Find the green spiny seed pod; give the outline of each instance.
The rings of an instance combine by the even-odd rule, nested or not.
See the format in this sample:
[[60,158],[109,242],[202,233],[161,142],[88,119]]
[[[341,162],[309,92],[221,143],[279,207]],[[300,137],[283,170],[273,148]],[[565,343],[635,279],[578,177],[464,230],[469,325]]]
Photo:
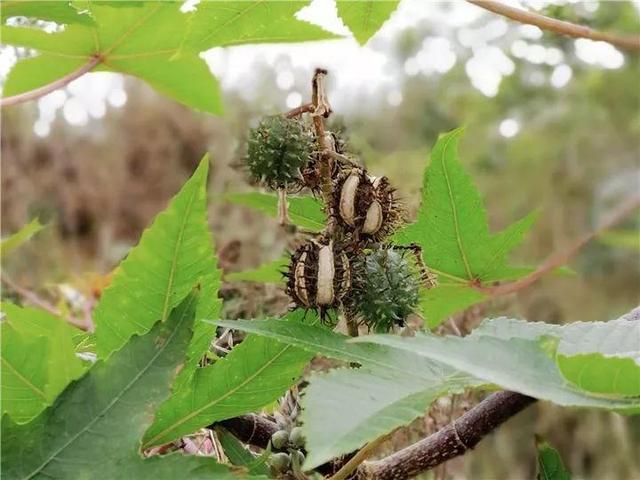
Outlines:
[[353,260],[352,275],[352,292],[349,296],[349,303],[347,307],[372,329],[379,333],[388,332],[395,325],[403,325],[407,316],[413,312],[419,301],[419,291],[421,284],[421,278],[420,271],[410,255],[405,255],[405,252],[391,247],[383,247],[372,251],[366,252],[357,260]]
[[308,162],[314,150],[315,145],[313,136],[300,120],[287,118],[282,116],[270,116],[263,119],[256,128],[252,129],[249,134],[247,155],[245,161],[251,176],[255,180],[263,183],[271,188],[283,188],[301,179],[301,170]]
[[272,435],[271,440],[272,446],[276,449],[280,450],[286,448],[290,441],[288,432],[284,430],[279,430]]

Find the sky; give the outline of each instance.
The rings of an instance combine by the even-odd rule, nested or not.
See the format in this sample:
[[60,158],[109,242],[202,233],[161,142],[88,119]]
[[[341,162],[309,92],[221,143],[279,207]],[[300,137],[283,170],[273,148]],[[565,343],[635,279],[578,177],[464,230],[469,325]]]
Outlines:
[[[256,78],[250,72],[257,62],[262,62],[277,71],[276,84],[286,94],[287,106],[293,108],[306,100],[307,92],[297,91],[294,72],[302,70],[309,72],[319,65],[341,74],[332,78],[332,105],[341,111],[348,112],[354,108],[362,109],[361,97],[372,96],[385,99],[390,106],[399,106],[403,100],[399,86],[403,76],[431,76],[444,74],[460,62],[464,52],[465,70],[472,85],[487,97],[496,96],[503,78],[515,72],[514,56],[535,65],[548,65],[553,68],[550,75],[532,73],[530,79],[533,84],[549,83],[556,88],[564,88],[572,78],[572,69],[565,61],[562,50],[541,44],[542,31],[536,27],[523,25],[510,28],[509,21],[466,2],[426,2],[422,0],[403,0],[397,10],[374,37],[364,46],[359,46],[337,15],[334,0],[315,0],[296,14],[299,19],[319,25],[332,32],[346,36],[342,39],[294,44],[269,44],[216,48],[203,52],[202,56],[219,80],[224,91],[235,91],[251,102],[254,94],[251,87]],[[33,126],[36,135],[43,137],[49,134],[52,123],[59,114],[71,125],[82,126],[103,118],[109,108],[120,108],[127,102],[127,93],[123,77],[118,74],[101,72],[86,75],[69,84],[65,89],[54,92],[38,100],[39,115]],[[585,63],[601,68],[620,68],[624,63],[624,55],[610,44],[577,38],[574,42],[575,56]],[[432,35],[425,38],[420,49],[401,66],[395,64],[390,53],[395,38],[404,31],[421,25],[426,22],[431,26]],[[0,80],[5,78],[16,59],[13,47],[0,49]],[[522,0],[505,2],[517,7],[538,10],[549,4],[572,3],[577,1]],[[500,133],[506,137],[515,136],[520,129],[516,119],[505,119],[499,126]],[[581,1],[580,6],[587,14],[599,8],[598,2]],[[512,37],[508,52],[494,45]],[[184,12],[197,7],[197,0],[188,0],[183,7]],[[54,24],[45,26],[52,31],[58,27]],[[513,28],[517,28],[517,36],[513,36]]]

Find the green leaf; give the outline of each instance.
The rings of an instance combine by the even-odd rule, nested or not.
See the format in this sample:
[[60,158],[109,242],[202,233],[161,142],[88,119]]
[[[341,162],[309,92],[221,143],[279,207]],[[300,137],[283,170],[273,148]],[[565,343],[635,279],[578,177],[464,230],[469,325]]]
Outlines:
[[223,427],[218,427],[216,430],[216,435],[227,457],[232,464],[237,466],[246,467],[250,473],[255,473],[268,477],[272,477],[266,462],[270,454],[270,446],[258,457],[254,456],[245,446]]
[[[322,209],[322,203],[318,200],[312,197],[304,197],[288,196],[289,210],[289,215],[292,221],[295,225],[315,231],[321,231],[324,227],[325,219],[325,215]],[[246,193],[229,193],[224,195],[224,199],[228,202],[252,208],[261,212],[271,217],[276,218],[278,213],[277,211],[278,197],[274,194],[268,194],[256,192],[248,192]]]
[[[463,130],[457,129],[440,137],[431,154],[431,161],[425,172],[423,187],[423,198],[416,222],[406,227],[395,235],[394,242],[403,244],[416,243],[422,247],[425,262],[441,281],[453,282],[469,287],[476,283],[513,279],[526,274],[527,270],[508,266],[507,256],[520,242],[535,220],[535,211],[497,234],[490,233],[485,209],[478,191],[458,160],[457,145]],[[484,299],[484,295],[474,295],[467,289],[457,290],[447,288],[435,293],[432,308],[425,312],[432,328],[448,315],[467,306],[474,296],[480,301]],[[461,307],[447,308],[445,303]],[[447,298],[441,301],[437,298],[442,294]]]
[[191,325],[194,315],[194,297],[190,296],[172,314],[167,322],[158,324],[146,335],[132,338],[130,342],[106,362],[100,359],[87,375],[67,388],[52,406],[37,419],[26,426],[17,426],[7,417],[3,417],[2,472],[8,478],[66,478],[70,479],[95,478],[97,471],[102,479],[131,478],[234,478],[226,468],[207,458],[175,455],[144,460],[139,453],[139,438],[150,421],[152,412],[168,393],[170,383],[183,358],[191,336]]
[[538,465],[539,469],[537,477],[538,480],[571,480],[570,472],[566,469],[558,452],[547,442],[536,436],[536,447],[538,455]]
[[[403,338],[386,335],[369,336],[357,338],[353,342],[370,342],[397,348],[403,351],[408,351],[439,362],[505,389],[512,390],[537,398],[551,401],[559,405],[614,409],[627,412],[640,411],[640,397],[623,398],[627,388],[636,388],[639,376],[621,378],[616,384],[616,393],[605,396],[580,389],[568,383],[556,362],[555,349],[562,353],[562,342],[583,344],[580,333],[591,330],[586,324],[576,323],[561,327],[539,323],[531,324],[526,322],[503,319],[495,319],[484,323],[465,338],[449,336],[441,337],[425,334],[420,334],[413,338]],[[640,338],[640,324],[627,322],[627,325],[611,325],[611,331],[617,330],[616,336],[625,334],[633,339]],[[640,343],[636,342],[634,350],[626,351],[625,358],[634,359],[640,357],[638,350]],[[607,354],[607,347],[599,347],[600,342],[589,343],[590,351],[604,350],[601,355]],[[581,375],[590,376],[600,374],[593,371],[583,371]],[[611,365],[611,374],[618,365]],[[558,334],[558,328],[562,328],[564,333]],[[604,337],[598,332],[601,342]]]
[[100,62],[93,70],[104,70],[133,75],[148,82],[160,92],[188,106],[218,115],[222,110],[218,83],[199,53],[213,47],[255,42],[312,40],[336,37],[315,26],[296,20],[292,14],[303,6],[296,2],[265,3],[261,0],[248,2],[202,2],[197,11],[189,14],[180,12],[182,2],[172,1],[125,2],[85,2],[77,4],[91,15],[75,15],[93,21],[85,25],[77,23],[67,25],[64,31],[48,34],[37,28],[2,26],[2,43],[36,49],[40,55],[40,60],[30,58],[19,61],[8,77],[4,96],[16,95],[48,84],[99,58]]
[[386,22],[390,16],[397,8],[399,1],[363,0],[337,0],[336,4],[339,16],[351,31],[359,44],[364,45],[381,27]]
[[225,281],[232,282],[248,282],[271,283],[281,283],[283,278],[282,271],[285,271],[288,267],[291,259],[287,256],[262,265],[254,269],[251,269],[238,272],[232,272],[225,275]]
[[[430,404],[441,395],[461,391],[471,383],[466,375],[449,374],[447,369],[426,379],[424,375],[416,376],[409,372],[401,373],[379,369],[362,368],[356,369],[340,369],[321,374],[313,374],[302,401],[303,410],[301,418],[303,431],[306,439],[305,447],[308,452],[304,466],[305,470],[312,469],[336,457],[353,451],[373,440],[424,415]],[[415,368],[421,368],[418,363]]]
[[45,390],[48,376],[48,366],[41,358],[49,355],[50,344],[45,337],[33,337],[29,338],[16,331],[12,326],[3,323],[1,329],[1,340],[2,346],[1,357],[1,376],[2,414],[8,413],[17,423],[27,423],[43,411],[50,402]]
[[223,9],[214,2],[203,2],[198,5],[196,11],[189,17],[189,27],[184,43],[184,49],[202,51],[214,47],[254,43],[295,42],[339,38],[334,34],[330,33],[317,26],[295,19],[294,14],[305,6],[306,2],[291,1],[266,2],[262,1],[226,1]]
[[71,24],[75,23],[87,25],[91,25],[93,21],[89,15],[81,13],[72,7],[69,2],[59,1],[55,2],[47,1],[37,1],[16,0],[12,1],[3,1],[0,11],[0,19],[3,24],[9,18],[18,16],[59,23],[60,24]]
[[15,233],[2,240],[0,244],[0,257],[4,257],[5,255],[19,247],[23,244],[28,241],[46,226],[41,224],[38,218],[35,218]]
[[36,416],[57,397],[60,392],[72,381],[80,377],[85,371],[85,364],[76,356],[73,338],[79,331],[62,319],[37,308],[22,308],[4,301],[1,306],[5,317],[2,323],[2,413],[8,413],[16,423],[27,423]]
[[151,227],[143,233],[139,243],[121,264],[109,287],[103,291],[102,298],[95,311],[97,352],[99,357],[104,359],[123,346],[132,335],[146,333],[157,320],[165,321],[172,309],[180,303],[192,289],[194,285],[211,267],[211,248],[207,222],[206,183],[209,159],[205,157],[196,171],[173,199],[167,209],[156,217]]
[[216,321],[218,325],[269,337],[321,355],[361,364],[361,368],[354,370],[343,369],[323,374],[313,374],[304,397],[302,419],[308,453],[304,469],[312,468],[332,458],[352,451],[372,440],[423,415],[425,410],[437,395],[460,390],[465,386],[480,385],[477,380],[439,363],[379,345],[348,343],[349,337],[333,332],[321,326],[301,323],[298,318],[257,321]]
[[215,422],[256,410],[274,401],[285,392],[288,387],[298,379],[304,367],[312,357],[310,353],[268,338],[250,336],[232,350],[227,356],[210,366],[197,370],[189,388],[178,391],[158,409],[154,423],[146,432],[143,438],[143,449],[169,442],[183,435]]
[[549,337],[556,338],[555,359],[560,371],[565,378],[582,390],[605,395],[640,396],[640,324],[634,316],[639,314],[633,312],[627,316],[606,322],[576,322],[562,326],[545,324],[540,322],[527,322],[503,318],[485,324],[478,334],[488,334],[507,340],[514,338],[524,338],[530,340],[544,340]]
[[473,288],[460,284],[440,284],[434,288],[421,291],[420,307],[426,323],[429,328],[435,328],[451,315],[467,308],[486,299],[487,295]]

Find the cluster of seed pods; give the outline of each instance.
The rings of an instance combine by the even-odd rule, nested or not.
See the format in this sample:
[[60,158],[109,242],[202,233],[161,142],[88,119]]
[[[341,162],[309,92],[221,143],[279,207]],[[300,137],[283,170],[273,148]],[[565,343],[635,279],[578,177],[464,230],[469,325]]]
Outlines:
[[[337,160],[332,169],[332,194],[326,210],[332,221],[332,228],[326,230],[297,248],[292,255],[289,270],[284,274],[287,278],[287,291],[293,302],[295,307],[318,310],[322,319],[326,319],[328,310],[339,307],[352,286],[352,259],[364,249],[382,241],[400,224],[401,208],[386,177],[373,177],[367,174],[366,170],[352,162],[338,152]],[[308,187],[315,191],[318,189],[317,174],[308,174],[315,166],[308,167],[304,179],[315,179]]]

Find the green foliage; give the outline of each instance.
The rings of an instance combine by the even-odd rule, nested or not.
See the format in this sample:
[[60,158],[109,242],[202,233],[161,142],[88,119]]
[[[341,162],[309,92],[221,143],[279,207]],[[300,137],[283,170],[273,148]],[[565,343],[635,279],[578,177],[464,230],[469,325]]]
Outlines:
[[24,17],[54,22],[62,24],[74,24],[93,25],[93,20],[89,15],[83,14],[73,7],[69,2],[61,1],[56,2],[46,1],[34,1],[19,0],[15,1],[7,1],[3,2],[0,12],[0,21],[4,24],[7,19],[14,17]]
[[566,469],[558,452],[549,443],[538,437],[536,437],[536,445],[538,456],[538,471],[537,480],[571,480],[570,472]]
[[407,316],[413,312],[419,301],[419,293],[421,286],[421,278],[415,264],[401,252],[392,248],[378,248],[356,259],[353,263],[352,282],[352,288],[349,298],[352,308],[362,320],[376,332],[381,333],[387,333],[395,325],[403,325]]
[[3,257],[29,240],[46,226],[41,224],[38,218],[35,218],[15,233],[2,240],[0,244],[0,258]]
[[360,1],[348,0],[337,0],[336,4],[339,15],[345,24],[351,31],[359,44],[364,45],[380,28],[388,19],[398,6],[399,0],[395,1],[365,0]]
[[[335,38],[332,34],[325,32],[319,28],[296,20],[292,15],[303,6],[295,1],[268,5],[258,0],[249,2],[220,2],[202,3],[196,11],[188,14],[180,12],[181,2],[168,1],[130,2],[85,2],[82,6],[87,9],[87,14],[81,15],[64,3],[65,19],[57,19],[69,23],[64,31],[48,34],[38,28],[2,26],[2,43],[36,49],[41,56],[19,61],[11,71],[4,86],[4,96],[11,96],[40,87],[76,70],[98,56],[101,62],[93,70],[104,70],[133,75],[148,82],[160,92],[190,107],[214,114],[221,114],[222,108],[218,84],[199,52],[218,46],[227,46],[253,42],[296,41]],[[63,9],[63,5],[49,6],[50,2],[33,2],[48,5],[32,6],[31,15],[48,20],[53,13]],[[24,11],[24,6],[13,7]]]
[[[428,267],[437,274],[442,281],[450,281],[460,286],[456,291],[449,289],[434,289],[424,294],[434,300],[422,302],[423,312],[431,327],[444,321],[443,314],[452,313],[454,307],[442,308],[449,305],[454,293],[462,296],[454,302],[462,308],[469,306],[474,298],[481,299],[471,293],[472,285],[479,282],[491,282],[513,278],[525,272],[508,265],[507,254],[517,246],[535,219],[535,212],[496,234],[490,233],[485,210],[478,191],[458,160],[457,145],[463,130],[457,129],[440,137],[431,154],[431,161],[424,176],[422,205],[418,213],[417,221],[397,233],[393,240],[399,243],[418,243],[422,248],[425,261]],[[439,300],[438,295],[446,295],[443,299]]]
[[542,341],[550,337],[558,340],[554,343],[556,364],[565,378],[580,389],[598,394],[640,397],[640,325],[637,320],[637,313],[633,312],[627,316],[606,322],[577,322],[562,326],[508,319],[501,319],[488,323],[479,333],[489,332],[491,335],[505,339],[518,338]]
[[232,272],[225,275],[224,280],[230,282],[250,282],[273,283],[282,283],[283,279],[282,272],[286,270],[289,266],[290,262],[289,256],[286,256],[260,266],[254,269],[251,269],[238,272]]
[[[310,197],[304,197],[288,196],[289,209],[288,213],[292,221],[295,225],[315,231],[319,231],[324,228],[325,216],[322,210],[322,205],[317,199]],[[248,192],[246,193],[229,193],[224,196],[225,200],[235,204],[246,206],[255,209],[273,218],[277,217],[277,209],[278,199],[276,194],[267,194],[256,192]]]
[[434,328],[441,324],[448,317],[486,299],[487,295],[477,290],[458,283],[441,283],[434,288],[427,290],[423,289],[421,293],[420,306],[421,311],[424,313],[426,325],[430,328]]
[[[637,362],[640,355],[638,339],[640,335],[640,325],[636,322],[620,319],[604,323],[592,323],[576,322],[563,327],[541,323],[534,323],[501,318],[487,321],[464,338],[451,336],[439,337],[427,334],[420,334],[413,338],[402,338],[385,335],[361,337],[353,341],[378,343],[414,353],[442,363],[492,384],[564,406],[580,406],[622,411],[627,413],[640,412],[640,399],[637,395],[640,366]],[[567,362],[571,362],[571,368],[566,367]]]
[[301,170],[308,162],[315,147],[315,141],[313,137],[300,120],[287,118],[281,115],[275,115],[263,119],[256,128],[250,130],[249,134],[247,152],[245,163],[252,178],[274,189],[283,188],[295,182],[301,178]]
[[[154,423],[145,433],[142,447],[147,448],[166,443],[214,422],[256,410],[272,402],[284,393],[289,386],[297,380],[306,364],[311,358],[310,354],[297,348],[266,338],[255,336],[246,339],[226,356],[210,366],[197,370],[189,389],[178,391],[158,409]],[[291,315],[300,315],[299,311]]]
[[8,413],[16,423],[22,424],[31,421],[47,406],[51,404],[57,396],[71,381],[80,377],[85,372],[85,364],[76,356],[73,337],[79,331],[60,318],[35,308],[23,308],[4,302],[1,307],[5,317],[1,325],[2,341],[1,359],[2,363],[2,413]]
[[433,400],[445,392],[457,392],[466,386],[476,386],[482,383],[467,374],[460,373],[441,363],[379,345],[348,343],[349,337],[335,333],[320,325],[309,325],[293,320],[240,321],[217,321],[219,325],[269,337],[318,354],[361,365],[360,369],[342,369],[323,374],[312,374],[303,401],[302,427],[306,440],[307,459],[304,466],[308,470],[334,457],[351,452],[368,442],[396,428],[407,424],[423,414]]
[[140,436],[150,421],[150,414],[167,394],[176,368],[181,364],[191,337],[191,328],[194,317],[195,297],[189,296],[172,314],[167,322],[160,323],[145,335],[132,338],[129,343],[106,362],[101,359],[82,379],[68,387],[52,406],[36,420],[25,426],[18,426],[5,416],[2,427],[2,471],[5,478],[92,478],[99,472],[100,478],[108,479],[125,478],[174,478],[187,476],[191,478],[234,478],[226,468],[209,459],[174,455],[143,460],[138,451]]
[[223,9],[214,2],[202,2],[197,7],[197,12],[189,17],[189,25],[182,48],[184,50],[203,51],[213,47],[255,43],[295,42],[336,38],[337,36],[309,23],[295,19],[294,14],[304,6],[306,2],[294,1],[262,2],[258,1],[225,1]]
[[[104,292],[95,312],[97,351],[100,358],[106,358],[124,345],[132,335],[146,333],[157,320],[165,321],[171,310],[184,299],[201,277],[209,273],[213,266],[211,262],[211,241],[207,223],[206,202],[206,183],[209,159],[205,157],[196,171],[170,203],[168,208],[157,216],[152,225],[143,233],[139,243],[121,264],[110,285]],[[199,332],[195,337],[200,338]]]

